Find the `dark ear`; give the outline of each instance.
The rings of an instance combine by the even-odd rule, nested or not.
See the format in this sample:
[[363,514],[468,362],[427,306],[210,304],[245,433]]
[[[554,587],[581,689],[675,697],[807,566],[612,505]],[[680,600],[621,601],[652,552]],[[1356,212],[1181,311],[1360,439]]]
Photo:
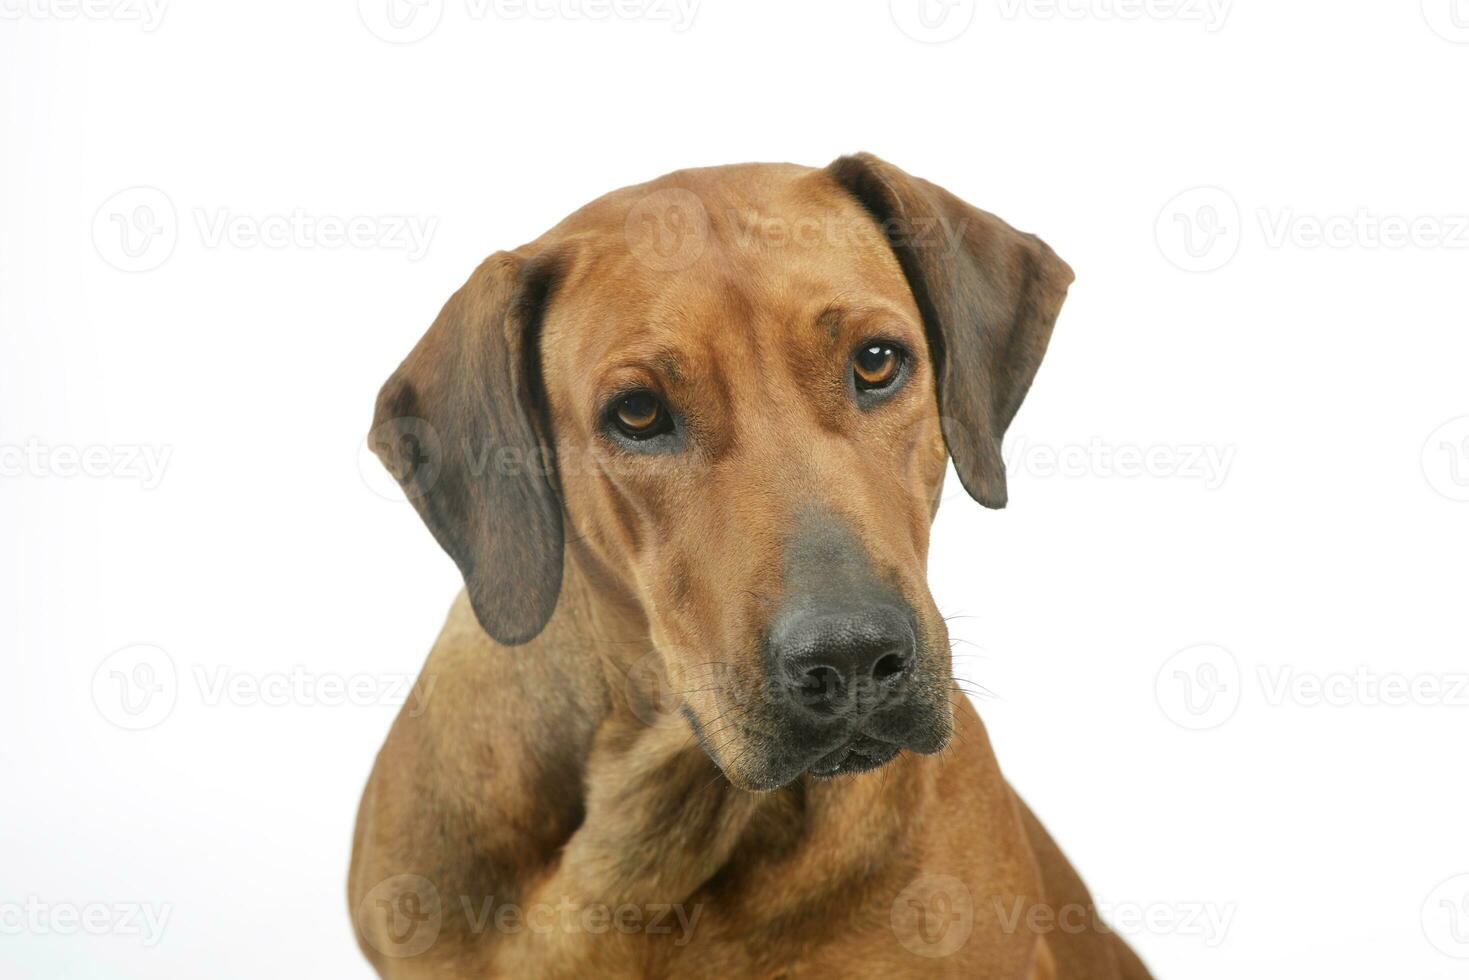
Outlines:
[[540,383],[538,332],[544,303],[555,281],[555,262],[502,252],[487,258],[444,307],[432,326],[379,392],[370,445],[401,485],[436,539],[461,569],[473,607],[483,628],[501,644],[522,644],[541,632],[556,606],[562,575],[563,527]]
[[969,205],[940,188],[866,153],[839,158],[827,169],[832,178],[863,205],[884,230],[906,276],[922,316],[935,365],[943,434],[961,481],[973,499],[991,508],[1004,507],[1008,496],[1000,442],[1034,378],[1073,275],[1070,267],[1034,235],[1020,233],[998,218]]

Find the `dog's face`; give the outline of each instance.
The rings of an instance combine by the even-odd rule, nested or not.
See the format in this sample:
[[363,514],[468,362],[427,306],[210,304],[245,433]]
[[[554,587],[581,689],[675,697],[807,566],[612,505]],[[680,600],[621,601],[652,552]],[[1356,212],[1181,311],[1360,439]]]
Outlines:
[[[896,257],[867,213],[839,188],[812,180],[753,188],[747,179],[691,181],[708,216],[697,256],[674,270],[651,267],[614,214],[608,234],[589,236],[563,274],[541,330],[541,359],[566,512],[579,546],[635,594],[682,710],[710,754],[738,784],[777,786],[806,770],[832,774],[876,766],[905,746],[934,752],[947,738],[949,661],[945,630],[924,582],[928,527],[946,462],[924,326]],[[768,229],[818,228],[811,241],[793,242]],[[665,212],[646,229],[653,236],[678,220]]]
[[561,580],[563,543],[588,580],[643,618],[680,712],[731,782],[748,789],[773,789],[805,773],[828,776],[874,768],[904,749],[937,752],[951,732],[948,636],[925,582],[928,535],[949,454],[969,492],[991,507],[1004,505],[999,441],[1037,366],[1071,274],[1042,243],[871,157],[846,158],[826,170],[752,165],[681,173],[595,201],[532,246],[489,259],[383,390],[374,441],[439,539],[460,564],[482,623],[501,642],[522,642],[540,630],[552,612]]

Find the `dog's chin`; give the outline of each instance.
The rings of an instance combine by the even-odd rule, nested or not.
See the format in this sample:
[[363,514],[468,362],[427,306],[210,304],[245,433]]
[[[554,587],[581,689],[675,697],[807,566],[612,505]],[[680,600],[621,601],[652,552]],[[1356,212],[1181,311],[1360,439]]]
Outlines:
[[711,752],[711,759],[733,786],[747,792],[768,792],[780,789],[806,776],[819,780],[829,780],[876,770],[894,760],[906,749],[919,754],[931,754],[940,750],[947,741],[946,733],[937,733],[917,739],[911,744],[899,744],[880,740],[860,733],[836,747],[813,755],[809,752],[795,756],[784,753],[761,754],[753,760],[748,753],[740,757],[735,764],[726,764]]
[[731,783],[741,789],[753,792],[765,792],[782,788],[808,776],[822,781],[873,771],[892,761],[902,752],[905,746],[858,734],[834,748],[813,754],[808,752],[797,755],[779,754],[767,757],[747,766],[727,767],[715,760]]
[[[686,708],[684,713],[703,751],[732,785],[747,792],[772,792],[807,776],[822,780],[874,771],[898,757],[905,750],[925,755],[943,750],[952,733],[952,712],[940,709],[926,711],[916,725],[910,715],[907,719],[875,717],[860,731],[847,730],[845,734],[827,733],[831,741],[821,741],[812,733],[783,732],[779,738],[745,725],[735,725],[741,736],[717,747],[711,744],[694,713]],[[803,746],[793,750],[792,744]]]

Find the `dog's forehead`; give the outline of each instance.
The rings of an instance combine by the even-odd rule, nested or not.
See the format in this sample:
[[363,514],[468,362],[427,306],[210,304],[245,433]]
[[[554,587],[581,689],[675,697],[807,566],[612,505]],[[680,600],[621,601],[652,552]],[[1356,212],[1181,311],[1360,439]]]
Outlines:
[[830,333],[822,313],[831,308],[891,310],[894,316],[917,322],[918,314],[902,271],[880,228],[866,211],[822,171],[791,165],[755,164],[682,171],[604,196],[565,219],[538,244],[563,250],[564,265],[544,330],[570,370],[589,371],[608,360],[641,352],[677,354],[682,349],[695,358],[752,340],[819,341]]

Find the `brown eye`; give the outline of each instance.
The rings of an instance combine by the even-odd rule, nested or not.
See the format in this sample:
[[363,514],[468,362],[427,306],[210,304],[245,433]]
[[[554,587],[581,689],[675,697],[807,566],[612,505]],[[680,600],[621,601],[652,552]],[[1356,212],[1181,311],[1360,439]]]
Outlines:
[[866,344],[857,350],[853,358],[853,369],[856,386],[859,390],[871,390],[887,388],[896,379],[902,362],[901,352],[892,345],[878,342]]
[[620,432],[633,439],[646,439],[667,431],[671,428],[669,416],[663,405],[655,395],[646,391],[637,391],[623,396],[614,403],[610,418]]

